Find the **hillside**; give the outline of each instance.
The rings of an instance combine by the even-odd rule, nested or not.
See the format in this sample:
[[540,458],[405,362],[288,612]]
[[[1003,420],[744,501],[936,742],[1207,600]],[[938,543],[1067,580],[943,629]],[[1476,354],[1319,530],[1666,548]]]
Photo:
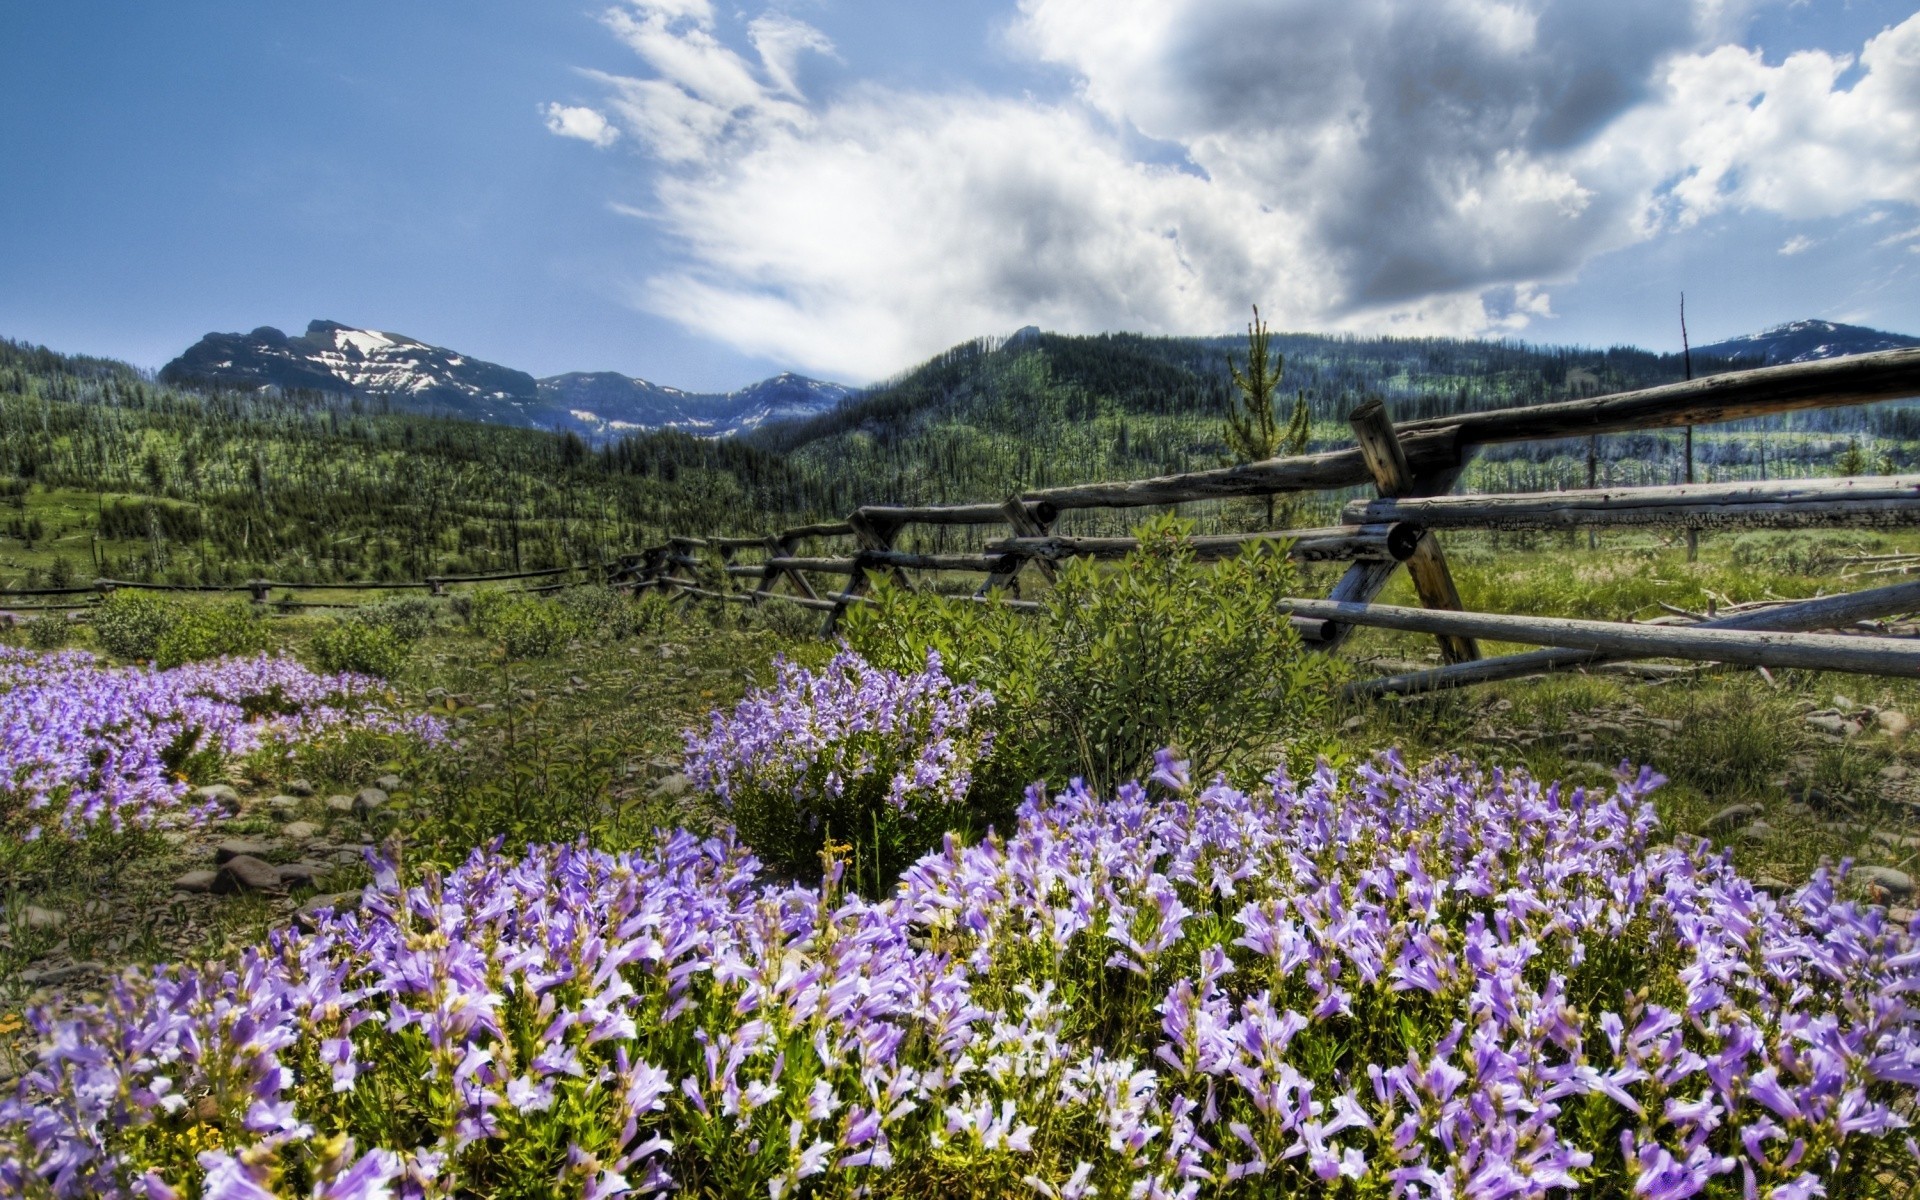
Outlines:
[[[1011,339],[977,341],[950,351],[818,418],[769,428],[750,439],[809,473],[858,482],[841,507],[875,496],[898,502],[943,503],[1002,497],[1025,488],[1218,467],[1227,457],[1219,426],[1228,403],[1227,357],[1243,352],[1243,338],[1156,338],[1125,334],[1075,338],[1025,329]],[[1313,415],[1313,449],[1351,444],[1345,414],[1364,395],[1383,395],[1396,418],[1415,419],[1654,386],[1684,377],[1683,357],[1630,348],[1539,347],[1510,342],[1275,334],[1272,345],[1284,358],[1283,404],[1303,395]],[[1914,460],[1900,444],[1920,435],[1914,411],[1897,404],[1862,410],[1828,410],[1699,431],[1695,450],[1697,469],[1714,478],[1812,473],[1854,438],[1869,439],[1900,463]],[[1466,484],[1486,491],[1578,486],[1586,481],[1586,443],[1486,447],[1470,468]],[[1683,470],[1679,433],[1604,437],[1595,447],[1597,481],[1674,482]],[[1691,355],[1696,376],[1759,365],[1777,342],[1758,335],[1730,343],[1737,355],[1702,346]],[[1116,529],[1127,516],[1086,512],[1071,519],[1076,533]],[[1229,510],[1197,513],[1205,522],[1235,519]],[[1901,337],[1862,329],[1872,343]],[[935,545],[949,545],[956,535],[937,531]]]
[[741,512],[809,514],[805,483],[777,456],[734,439],[708,440],[671,432],[631,436],[595,451],[577,436],[399,411],[385,405],[321,393],[194,392],[148,381],[128,366],[0,341],[0,582],[14,587],[54,578],[106,576],[190,583],[265,577],[302,581],[418,578],[422,575],[545,566],[629,550],[666,530],[734,522]]
[[812,417],[830,410],[852,394],[852,389],[787,373],[723,394],[692,393],[612,372],[568,373],[543,379],[403,335],[315,319],[298,337],[266,325],[247,333],[210,333],[160,370],[161,383],[207,391],[262,391],[346,396],[377,403],[396,411],[579,434],[597,443],[634,433],[673,429],[704,437],[733,436],[771,422]]

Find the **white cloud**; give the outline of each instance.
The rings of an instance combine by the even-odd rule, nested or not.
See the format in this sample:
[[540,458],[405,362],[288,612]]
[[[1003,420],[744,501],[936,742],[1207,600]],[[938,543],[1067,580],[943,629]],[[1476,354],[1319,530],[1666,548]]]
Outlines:
[[542,109],[549,131],[559,136],[582,140],[602,149],[611,145],[620,137],[620,130],[612,125],[602,113],[591,107],[563,105],[551,102]]
[[1782,256],[1791,257],[1802,253],[1816,245],[1816,240],[1806,235],[1793,235],[1777,251]]
[[[736,50],[701,0],[644,0],[611,11],[604,20],[645,65],[641,77],[600,75],[612,116],[660,162],[645,208],[684,254],[637,289],[637,303],[739,348],[846,375],[876,377],[969,336],[1033,323],[1064,331],[1190,332],[1234,329],[1252,301],[1278,325],[1426,333],[1517,332],[1553,315],[1543,284],[1570,277],[1590,258],[1732,207],[1808,219],[1920,198],[1920,15],[1865,45],[1858,78],[1842,86],[1852,60],[1809,51],[1770,65],[1756,53],[1717,41],[1742,24],[1748,0],[1616,0],[1343,0],[1020,0],[1009,42],[1076,81],[1064,101],[849,87],[818,101],[805,98],[796,77],[804,56],[834,53],[824,33],[779,12],[752,17]],[[1171,151],[1177,167],[1141,160],[1141,135]]]

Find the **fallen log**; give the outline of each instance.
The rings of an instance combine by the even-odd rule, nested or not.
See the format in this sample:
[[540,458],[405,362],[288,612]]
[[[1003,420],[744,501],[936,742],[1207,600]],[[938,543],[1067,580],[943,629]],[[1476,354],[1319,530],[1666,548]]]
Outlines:
[[[1840,595],[1750,609],[1719,617],[1690,628],[1798,632],[1842,628],[1860,621],[1899,614],[1920,608],[1920,580]],[[1344,689],[1349,696],[1374,696],[1386,694],[1412,694],[1514,678],[1531,674],[1619,661],[1619,655],[1582,649],[1551,648],[1479,661],[1357,681]]]
[[1285,603],[1298,616],[1348,624],[1607,652],[1620,658],[1676,658],[1775,668],[1791,668],[1901,677],[1920,677],[1920,642],[1875,637],[1694,627],[1674,628],[1597,621],[1419,609],[1398,606],[1289,598]]
[[1350,523],[1401,521],[1432,529],[1552,530],[1597,526],[1683,525],[1689,528],[1785,528],[1815,526],[1894,526],[1920,523],[1920,475],[1730,483],[1526,493],[1454,495],[1419,498],[1384,498],[1347,504],[1341,516]]

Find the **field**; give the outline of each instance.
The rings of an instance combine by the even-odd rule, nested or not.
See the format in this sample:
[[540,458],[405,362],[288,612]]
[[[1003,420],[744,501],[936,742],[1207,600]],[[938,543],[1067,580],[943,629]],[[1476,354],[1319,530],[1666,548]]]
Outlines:
[[[654,612],[626,637],[575,636],[550,654],[515,655],[443,603],[392,684],[401,708],[448,721],[459,746],[432,748],[385,736],[323,740],[291,754],[240,757],[195,784],[223,782],[236,790],[237,810],[194,829],[90,837],[57,857],[18,851],[9,860],[0,955],[0,1025],[9,1032],[11,1072],[26,1069],[34,1039],[27,1010],[76,1011],[110,998],[120,971],[145,963],[226,961],[280,927],[313,928],[316,909],[380,889],[370,849],[405,863],[409,878],[462,863],[474,847],[578,841],[616,853],[655,845],[654,828],[676,826],[707,835],[723,828],[726,813],[682,774],[681,734],[771,679],[776,654],[818,666],[827,656],[811,614],[688,602]],[[1622,763],[1648,766],[1670,780],[1650,797],[1659,820],[1656,842],[1699,832],[1711,837],[1741,875],[1785,896],[1843,858],[1863,865],[1844,886],[1861,899],[1906,906],[1920,842],[1920,742],[1908,739],[1906,713],[1920,710],[1920,685],[1849,677],[1705,670],[1656,678],[1574,673],[1404,701],[1339,702],[1231,768],[1243,787],[1274,763],[1307,754],[1347,772],[1394,747],[1411,763],[1444,756],[1609,790]],[[1596,550],[1566,539],[1450,538],[1456,576],[1471,607],[1568,615],[1640,616],[1855,586],[1856,559],[1917,548],[1909,536],[1802,534],[1707,538],[1698,564],[1653,536],[1609,535]],[[224,846],[283,868],[284,886],[222,895],[204,891]],[[1434,660],[1430,639],[1369,631],[1350,645],[1357,672]],[[273,646],[301,656],[331,617],[273,617]],[[79,623],[64,630],[80,645],[94,637]],[[386,794],[355,804],[369,787]]]
[[[1275,601],[1324,594],[1337,570],[1253,553],[1211,568],[1187,560],[1182,531],[1250,528],[1253,501],[1197,505],[1189,525],[1151,524],[1127,561],[1022,580],[1035,616],[882,587],[828,642],[817,612],[576,586],[552,595],[463,586],[438,599],[364,584],[609,558],[669,532],[760,527],[842,511],[861,487],[901,500],[975,499],[1027,483],[1212,465],[1211,418],[1111,392],[1097,356],[1069,340],[1009,357],[985,347],[924,367],[853,419],[756,447],[641,438],[598,452],[560,438],[301,402],[179,395],[81,360],[10,366],[0,582],[54,588],[102,577],[205,583],[274,576],[323,609],[122,591],[72,611],[21,598],[0,654],[0,1191],[56,1196],[808,1196],[1705,1195],[1913,1197],[1920,1052],[1914,875],[1920,868],[1920,681],[1652,664],[1559,674],[1410,699],[1345,699],[1343,681],[1438,662],[1432,638],[1364,630],[1334,658],[1303,653]],[[1444,535],[1467,609],[1645,621],[1890,583],[1920,557],[1920,533],[1708,533],[1692,562],[1678,534]],[[1699,437],[1706,477],[1799,476],[1907,460],[1898,413],[1832,413]],[[1437,408],[1535,397],[1552,375],[1525,354],[1463,364],[1430,347],[1422,378],[1303,347],[1312,379],[1353,371]],[[1475,485],[1535,489],[1585,481],[1584,443],[1477,460]],[[1670,480],[1677,436],[1612,439],[1593,469],[1603,484]],[[1051,428],[1062,473],[1033,475]],[[1133,348],[1174,373],[1185,350]],[[1296,527],[1330,517],[1326,499],[1293,512]],[[1403,574],[1379,599],[1416,603]]]

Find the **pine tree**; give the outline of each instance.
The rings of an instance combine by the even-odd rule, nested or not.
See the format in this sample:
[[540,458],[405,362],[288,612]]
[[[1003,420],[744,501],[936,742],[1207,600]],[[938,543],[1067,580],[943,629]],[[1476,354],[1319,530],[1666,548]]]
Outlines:
[[[1254,305],[1254,317],[1249,326],[1247,366],[1245,372],[1228,356],[1228,367],[1238,395],[1232,397],[1222,436],[1237,463],[1250,463],[1305,451],[1310,431],[1310,414],[1304,391],[1297,395],[1291,415],[1283,428],[1277,419],[1275,400],[1284,367],[1284,356],[1269,351],[1270,333]],[[1266,498],[1266,529],[1275,529],[1275,499],[1270,493]]]

